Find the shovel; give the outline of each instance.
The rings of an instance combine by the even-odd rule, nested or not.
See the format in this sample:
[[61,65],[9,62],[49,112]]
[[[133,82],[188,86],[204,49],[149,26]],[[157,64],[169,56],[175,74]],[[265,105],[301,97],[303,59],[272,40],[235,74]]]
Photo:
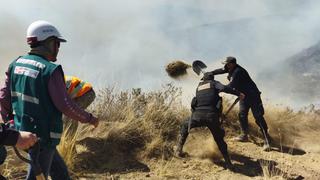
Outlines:
[[200,75],[200,73],[204,73],[203,74],[206,72],[202,69],[204,69],[208,67],[200,60],[195,60],[194,62],[193,60],[192,67],[193,71],[198,75]]
[[[202,69],[204,69],[208,67],[200,60],[195,60],[194,62],[193,60],[192,67],[193,71],[198,75],[200,75],[200,73],[204,74],[206,72]],[[188,133],[190,132],[192,119],[190,116],[188,123]]]

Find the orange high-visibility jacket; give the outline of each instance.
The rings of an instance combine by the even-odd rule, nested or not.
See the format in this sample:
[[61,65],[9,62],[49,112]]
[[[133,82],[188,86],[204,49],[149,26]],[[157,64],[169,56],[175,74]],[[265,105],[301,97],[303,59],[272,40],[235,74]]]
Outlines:
[[77,77],[71,76],[65,76],[65,79],[67,91],[70,97],[73,98],[79,97],[83,95],[92,89],[92,85],[89,83],[83,81]]

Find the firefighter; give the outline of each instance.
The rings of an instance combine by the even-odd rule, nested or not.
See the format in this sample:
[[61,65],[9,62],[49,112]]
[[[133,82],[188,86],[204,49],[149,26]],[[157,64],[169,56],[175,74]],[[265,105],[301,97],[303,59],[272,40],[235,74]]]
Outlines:
[[228,154],[227,145],[224,140],[225,132],[222,128],[219,120],[222,112],[222,97],[219,96],[219,93],[222,92],[239,96],[242,100],[245,95],[236,90],[224,85],[219,82],[214,80],[214,75],[210,72],[205,73],[198,86],[196,90],[196,96],[192,100],[191,107],[192,111],[192,115],[182,124],[180,134],[176,151],[176,156],[183,157],[183,146],[185,143],[190,129],[204,126],[208,127],[213,136],[214,139],[217,144],[220,151],[225,161],[227,168],[232,168],[232,164]]
[[230,82],[227,86],[234,88],[244,93],[247,98],[240,100],[239,120],[240,122],[241,134],[234,139],[237,141],[244,142],[248,141],[249,126],[248,125],[248,113],[250,108],[252,112],[256,123],[260,129],[263,136],[264,140],[263,150],[267,151],[271,150],[270,149],[271,138],[268,132],[268,127],[266,122],[264,118],[264,109],[262,101],[260,95],[261,93],[247,71],[244,68],[237,64],[237,61],[235,57],[229,56],[222,62],[225,64],[224,68],[214,70],[212,72],[214,75],[228,73],[228,79]]

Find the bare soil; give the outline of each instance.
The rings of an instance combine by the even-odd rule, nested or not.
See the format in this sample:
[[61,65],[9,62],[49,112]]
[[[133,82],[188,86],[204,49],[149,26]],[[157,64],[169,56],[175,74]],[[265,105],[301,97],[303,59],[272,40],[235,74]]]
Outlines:
[[[272,151],[266,152],[262,150],[261,140],[250,136],[250,142],[234,142],[231,136],[225,138],[228,145],[231,158],[234,165],[234,170],[229,170],[225,169],[222,158],[215,144],[213,139],[207,130],[199,129],[191,132],[185,145],[184,150],[188,155],[184,158],[173,157],[169,159],[153,159],[147,160],[129,159],[130,156],[126,159],[121,158],[119,169],[116,168],[106,173],[89,173],[83,174],[77,177],[79,179],[233,179],[313,179],[320,179],[320,154],[315,152],[306,152],[305,150],[283,145],[274,145]],[[119,157],[112,157],[114,163],[119,165]]]

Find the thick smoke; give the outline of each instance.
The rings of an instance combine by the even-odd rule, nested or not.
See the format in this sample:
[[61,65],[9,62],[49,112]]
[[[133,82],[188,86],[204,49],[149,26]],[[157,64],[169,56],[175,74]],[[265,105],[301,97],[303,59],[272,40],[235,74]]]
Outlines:
[[[62,45],[58,63],[62,64],[66,74],[79,76],[99,87],[114,85],[122,89],[129,89],[135,87],[141,87],[149,90],[158,88],[163,84],[173,81],[165,73],[164,68],[167,63],[174,59],[182,59],[186,60],[201,59],[208,64],[214,64],[218,68],[220,59],[226,56],[232,55],[237,57],[240,64],[246,67],[267,97],[272,88],[263,86],[264,82],[259,81],[255,76],[266,68],[278,65],[281,61],[304,48],[316,43],[320,38],[319,30],[320,26],[318,22],[320,2],[308,0],[268,0],[263,1],[241,0],[227,0],[223,1],[213,0],[189,0],[181,1],[159,0],[143,0],[139,1],[119,0],[100,1],[96,0],[87,1],[83,0],[72,1],[50,0],[36,2],[29,0],[20,1],[13,0],[0,7],[0,28],[0,55],[1,63],[0,70],[2,75],[12,59],[27,52],[28,48],[25,42],[25,32],[28,25],[35,20],[43,19],[54,23],[69,42]],[[193,76],[187,83],[177,82],[178,86],[194,88]],[[192,96],[193,90],[189,90],[190,94],[186,96]]]

